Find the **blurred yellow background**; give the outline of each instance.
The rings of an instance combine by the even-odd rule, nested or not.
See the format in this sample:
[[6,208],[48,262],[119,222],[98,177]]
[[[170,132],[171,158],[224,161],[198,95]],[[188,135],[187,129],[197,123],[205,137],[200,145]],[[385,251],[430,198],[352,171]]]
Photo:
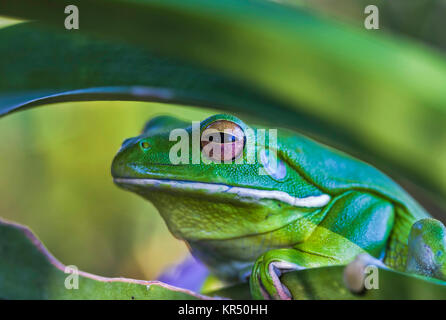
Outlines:
[[85,271],[105,276],[120,276],[152,280],[167,266],[180,261],[188,254],[186,246],[171,235],[154,207],[148,202],[132,193],[123,191],[114,185],[110,173],[111,161],[124,139],[139,134],[146,121],[155,115],[168,114],[188,120],[202,120],[214,112],[208,110],[160,104],[137,102],[78,102],[45,106],[11,115],[1,119],[0,126],[0,196],[0,216],[29,226],[55,256],[65,264],[74,265]]

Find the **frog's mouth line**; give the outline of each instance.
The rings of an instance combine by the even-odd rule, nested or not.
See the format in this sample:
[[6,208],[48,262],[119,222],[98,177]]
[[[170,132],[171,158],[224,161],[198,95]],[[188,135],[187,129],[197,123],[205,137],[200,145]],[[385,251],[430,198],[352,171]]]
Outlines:
[[325,194],[314,196],[310,196],[302,198],[294,197],[283,191],[269,190],[262,190],[249,188],[229,186],[223,184],[195,182],[191,181],[177,180],[151,179],[131,178],[115,178],[114,182],[119,185],[133,185],[155,187],[160,188],[165,187],[175,189],[190,191],[204,191],[215,194],[218,193],[233,194],[240,198],[247,198],[257,200],[277,200],[288,204],[292,206],[308,208],[318,208],[323,207],[328,204],[331,199],[329,195]]

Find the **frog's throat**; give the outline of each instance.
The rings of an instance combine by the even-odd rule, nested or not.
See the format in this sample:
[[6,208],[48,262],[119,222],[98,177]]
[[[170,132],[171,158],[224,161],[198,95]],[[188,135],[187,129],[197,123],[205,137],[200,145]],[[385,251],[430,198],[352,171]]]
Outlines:
[[294,197],[283,191],[254,189],[252,188],[237,187],[214,183],[206,183],[189,181],[175,180],[153,179],[125,178],[115,178],[113,181],[119,185],[134,185],[161,188],[165,187],[167,188],[191,191],[205,191],[213,194],[216,193],[220,193],[233,194],[241,198],[248,198],[258,200],[268,199],[280,201],[296,207],[315,208],[323,207],[328,204],[331,199],[330,195],[324,194],[316,196],[310,196],[302,198]]

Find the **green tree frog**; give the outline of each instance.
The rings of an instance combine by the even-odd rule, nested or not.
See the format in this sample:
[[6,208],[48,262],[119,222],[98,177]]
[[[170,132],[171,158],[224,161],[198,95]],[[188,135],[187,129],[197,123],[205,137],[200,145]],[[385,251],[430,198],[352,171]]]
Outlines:
[[[277,129],[277,142],[271,147],[269,139],[257,140],[254,147],[256,158],[252,161],[236,161],[247,160],[247,134],[257,134],[262,127],[249,125],[233,115],[219,113],[199,123],[199,135],[209,128],[221,133],[222,139],[213,142],[221,147],[230,146],[236,151],[218,155],[222,161],[193,163],[193,152],[182,156],[188,161],[172,164],[170,151],[179,143],[170,136],[174,129],[182,129],[193,137],[193,124],[168,116],[160,116],[148,121],[141,135],[124,141],[112,164],[112,175],[117,185],[140,195],[154,204],[174,236],[185,241],[193,256],[203,262],[215,276],[227,283],[249,281],[252,297],[259,299],[289,299],[294,298],[280,279],[281,273],[307,268],[347,264],[360,254],[366,253],[380,260],[388,267],[446,280],[445,245],[445,228],[441,222],[430,217],[428,213],[397,184],[377,169],[363,162],[287,129]],[[264,151],[276,153],[277,160],[273,169]],[[215,155],[202,153],[201,158],[215,158]],[[188,145],[192,151],[194,144],[192,137]],[[204,149],[209,141],[198,146]],[[235,133],[225,134],[225,128]],[[259,173],[263,167],[264,175]]]

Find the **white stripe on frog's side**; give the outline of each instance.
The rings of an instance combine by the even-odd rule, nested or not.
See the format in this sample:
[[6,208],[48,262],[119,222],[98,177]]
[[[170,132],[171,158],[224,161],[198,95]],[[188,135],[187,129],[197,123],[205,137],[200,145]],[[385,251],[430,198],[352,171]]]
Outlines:
[[297,207],[316,208],[325,206],[330,201],[331,197],[326,194],[301,198],[294,197],[283,191],[263,190],[239,187],[233,187],[221,184],[206,183],[185,181],[154,179],[137,179],[117,178],[113,180],[118,184],[137,185],[145,186],[164,187],[177,188],[183,190],[200,190],[212,193],[223,193],[234,194],[241,198],[249,198],[259,200],[266,199],[277,200]]

